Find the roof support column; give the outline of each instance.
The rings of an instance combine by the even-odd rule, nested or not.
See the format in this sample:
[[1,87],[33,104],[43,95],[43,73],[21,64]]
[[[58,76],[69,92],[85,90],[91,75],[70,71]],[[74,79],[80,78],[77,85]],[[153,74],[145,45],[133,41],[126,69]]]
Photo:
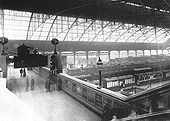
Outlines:
[[118,51],[119,63],[120,65],[121,61],[120,56],[120,51]]
[[127,50],[127,56],[129,59],[129,50]]
[[100,51],[98,51],[97,53],[98,59],[100,56]]
[[74,57],[73,61],[74,67],[75,69],[75,64],[76,64],[75,60],[76,60],[75,56],[76,52],[74,50],[73,53],[73,59]]
[[110,57],[111,59],[110,52],[110,51],[108,51],[108,60],[110,63]]
[[60,58],[61,56],[61,51],[58,51]]
[[0,35],[2,34],[3,37],[4,35],[5,37],[4,33],[5,35],[4,30],[4,10],[0,8],[0,27],[2,31],[2,33],[1,32]]
[[157,49],[157,55],[162,54],[163,54],[163,50],[159,49],[158,51]]
[[151,55],[151,50],[149,50],[150,52],[150,57]]
[[156,55],[158,55],[158,50],[156,50]]
[[88,68],[88,61],[89,59],[88,55],[88,51],[86,51],[86,65]]
[[135,57],[137,57],[137,50],[135,50]]
[[26,40],[28,40],[29,33],[31,22],[33,17],[33,13],[31,13],[31,15],[28,27],[27,33]]
[[[12,75],[8,75],[7,71],[8,73],[8,70],[6,60],[6,56],[2,56],[0,53],[0,58],[1,66],[0,67],[3,71],[3,78],[7,78],[7,76],[11,76]],[[10,73],[9,72],[9,74],[10,74]]]
[[142,50],[143,56],[145,55],[144,50]]

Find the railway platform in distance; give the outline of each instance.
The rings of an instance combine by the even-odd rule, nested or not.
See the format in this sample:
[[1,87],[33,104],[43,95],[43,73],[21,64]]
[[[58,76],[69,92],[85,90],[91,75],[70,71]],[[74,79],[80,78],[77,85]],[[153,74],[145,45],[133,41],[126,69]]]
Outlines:
[[[20,77],[20,69],[14,69],[12,65],[8,67],[8,79],[11,80],[15,78],[17,79],[17,86],[16,90],[13,91],[13,94],[39,115],[44,121],[100,121],[101,119],[100,117],[88,109],[71,97],[64,92],[55,90],[50,92],[46,92],[45,87],[45,79],[41,77],[37,74],[32,71],[27,71],[26,69],[27,76],[25,77]],[[31,91],[30,86],[28,91],[24,90],[26,89],[26,79],[27,77],[29,80],[33,77],[35,80],[35,89]],[[14,114],[9,114],[12,115]]]

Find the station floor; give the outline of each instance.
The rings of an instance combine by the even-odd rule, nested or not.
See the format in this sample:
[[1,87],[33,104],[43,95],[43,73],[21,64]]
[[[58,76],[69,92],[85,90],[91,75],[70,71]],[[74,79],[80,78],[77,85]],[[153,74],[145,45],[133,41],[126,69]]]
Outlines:
[[[13,66],[9,66],[11,67],[8,67],[8,79],[15,78],[16,78],[18,83],[17,88],[13,93],[18,97],[32,109],[38,114],[39,114],[41,118],[42,118],[46,121],[99,121],[102,119],[101,118],[78,102],[64,92],[62,91],[58,91],[54,90],[51,92],[46,92],[44,84],[45,80],[45,79],[41,77],[32,71],[26,71],[27,75],[27,77],[20,77],[20,73],[19,70],[21,69],[14,69]],[[30,80],[32,76],[35,80],[35,88],[36,89],[32,90],[25,91],[26,88],[25,83],[26,78],[28,78]]]

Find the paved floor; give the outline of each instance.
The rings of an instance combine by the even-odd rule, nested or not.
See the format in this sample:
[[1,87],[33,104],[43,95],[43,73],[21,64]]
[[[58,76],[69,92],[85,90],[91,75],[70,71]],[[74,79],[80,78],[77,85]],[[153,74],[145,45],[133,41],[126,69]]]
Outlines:
[[[44,78],[43,78],[31,71],[26,71],[27,73],[27,77],[22,77],[20,77],[19,69],[14,69],[12,65],[11,67],[8,68],[8,75],[9,75],[8,79],[15,78],[17,78],[18,86],[17,90],[14,93],[31,108],[41,116],[44,120],[49,121],[100,121],[101,119],[100,117],[95,114],[75,100],[62,91],[58,91],[46,92],[44,86],[44,82],[45,82]],[[25,91],[25,82],[26,78],[30,79],[32,75],[36,82],[35,85],[35,90],[33,90]]]
[[[27,77],[20,77],[19,69],[14,69],[13,66],[9,66],[11,67],[8,67],[8,80],[16,78],[18,83],[17,89],[14,93],[33,110],[42,118],[46,121],[99,121],[102,119],[88,109],[86,108],[78,102],[69,96],[64,92],[62,91],[58,91],[46,92],[44,87],[45,79],[41,77],[35,73],[31,71],[26,71],[27,75]],[[26,79],[27,78],[28,78],[30,82],[32,75],[36,82],[35,85],[35,90],[32,91],[32,90],[25,91],[26,87],[25,85]],[[161,83],[156,85],[154,84],[151,86],[153,87],[163,84]]]

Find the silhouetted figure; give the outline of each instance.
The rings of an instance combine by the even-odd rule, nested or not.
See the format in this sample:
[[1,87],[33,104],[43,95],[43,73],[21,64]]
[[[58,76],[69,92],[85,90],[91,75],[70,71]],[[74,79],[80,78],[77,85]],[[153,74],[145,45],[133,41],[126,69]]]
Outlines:
[[26,78],[26,91],[28,91],[29,85],[29,80],[30,79]]
[[24,76],[23,75],[23,71],[21,67],[20,72],[20,77]]
[[35,54],[40,54],[38,52],[38,48],[34,48],[36,49],[32,52]]
[[123,81],[121,84],[121,88],[125,88],[126,86],[126,85]]
[[23,77],[26,77],[26,71],[24,67],[23,73]]
[[31,82],[31,90],[34,90],[35,81],[32,75]]

